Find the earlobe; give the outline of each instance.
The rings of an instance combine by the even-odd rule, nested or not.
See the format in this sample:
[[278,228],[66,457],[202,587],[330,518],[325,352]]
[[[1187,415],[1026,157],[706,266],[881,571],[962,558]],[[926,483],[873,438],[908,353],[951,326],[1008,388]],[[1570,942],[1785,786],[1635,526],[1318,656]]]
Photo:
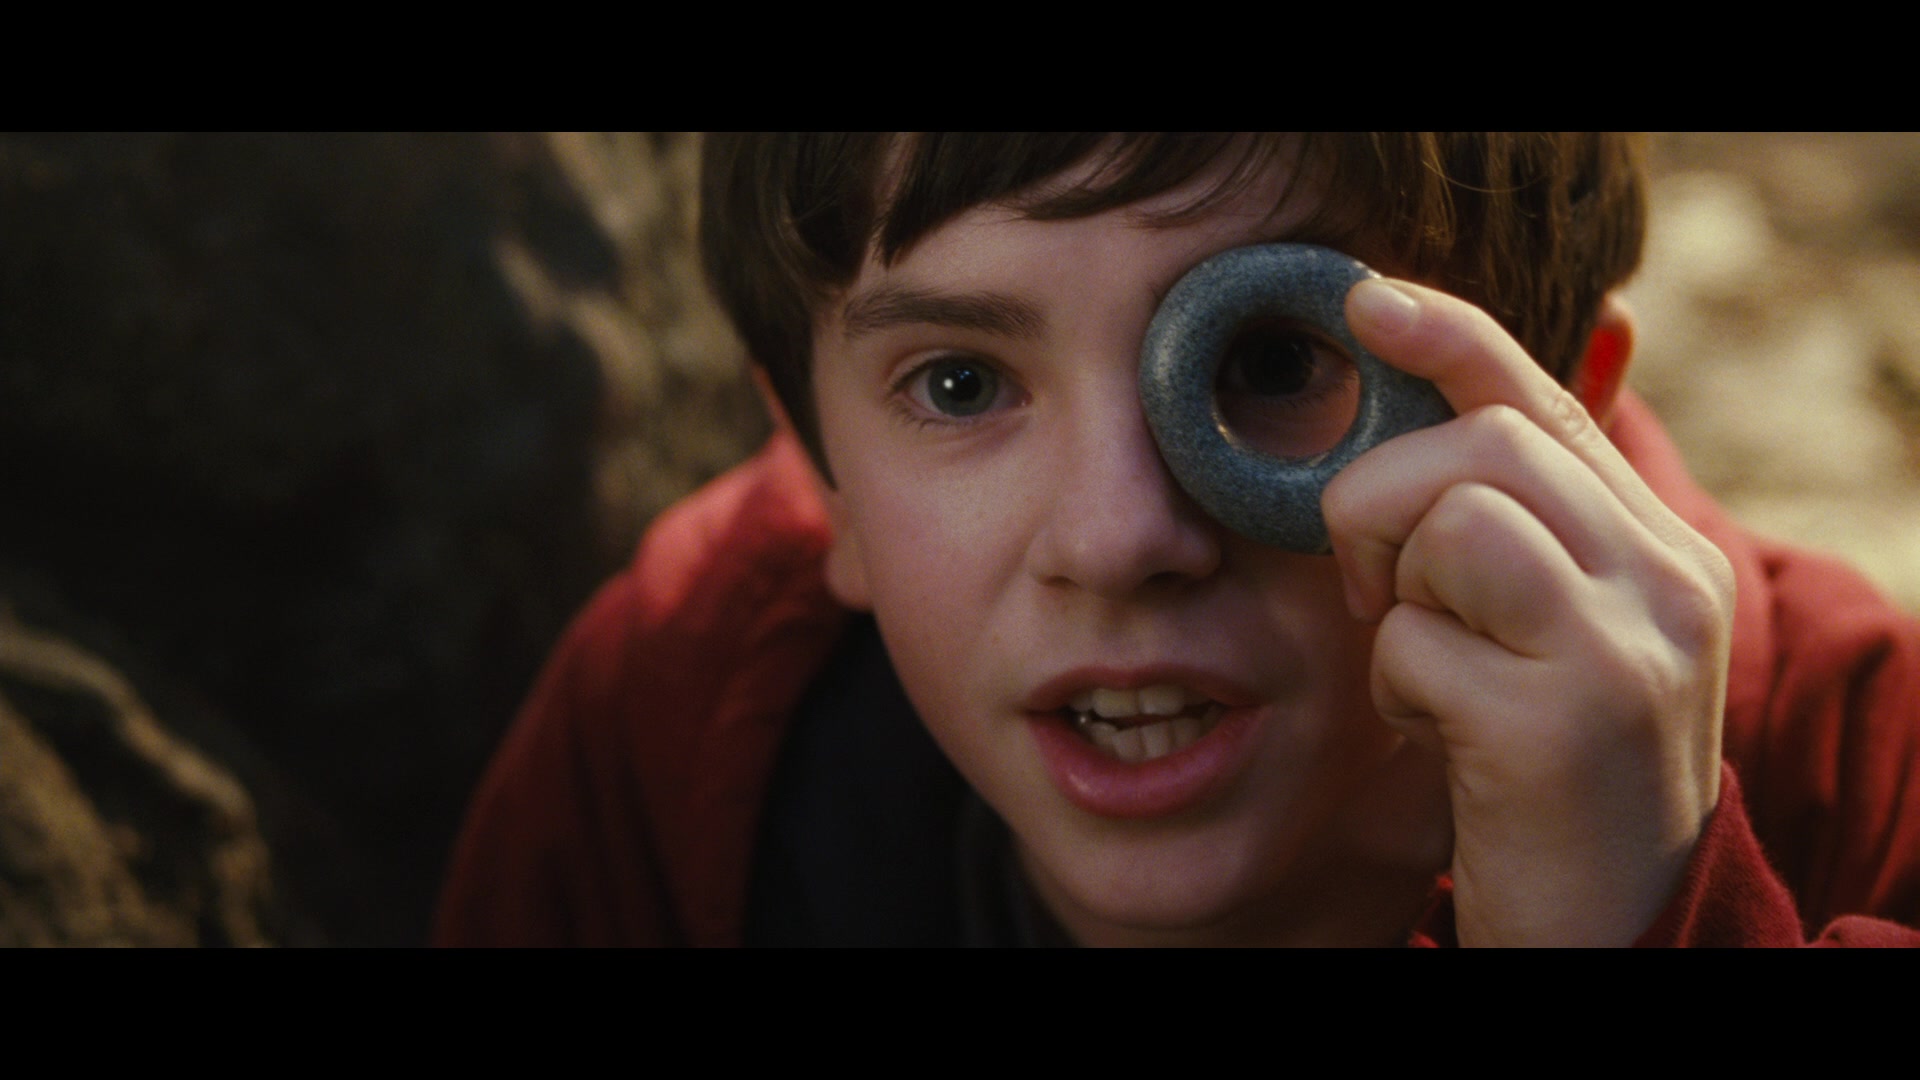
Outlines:
[[1631,311],[1617,293],[1609,293],[1602,301],[1599,317],[1571,381],[1570,388],[1597,422],[1605,426],[1624,383],[1635,343],[1635,322]]
[[857,536],[847,519],[844,496],[836,490],[826,488],[824,495],[832,530],[832,539],[826,555],[825,574],[829,592],[839,603],[851,610],[871,611],[871,593]]
[[[831,539],[825,556],[824,571],[828,591],[839,604],[853,610],[871,611],[871,602],[864,561],[856,535],[849,522],[844,497],[833,482],[822,455],[810,451],[814,480],[827,510],[831,531]],[[751,368],[754,381],[776,425],[791,432],[795,430],[764,369],[755,363]]]
[[[825,558],[824,571],[828,591],[839,604],[853,610],[871,611],[871,602],[864,562],[856,536],[848,520],[844,497],[837,489],[821,455],[810,453],[814,469],[814,477],[827,510],[832,534]],[[795,429],[764,368],[757,363],[750,365],[753,380],[776,426],[793,433]]]
[[796,430],[784,406],[774,388],[770,377],[764,367],[758,362],[752,362],[747,365],[753,383],[775,427],[790,430]]

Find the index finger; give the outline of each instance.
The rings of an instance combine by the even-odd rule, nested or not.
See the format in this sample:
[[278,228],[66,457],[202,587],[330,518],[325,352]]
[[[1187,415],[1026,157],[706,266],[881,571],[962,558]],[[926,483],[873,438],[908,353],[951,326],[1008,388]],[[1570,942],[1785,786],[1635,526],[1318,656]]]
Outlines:
[[1385,362],[1431,382],[1459,415],[1496,404],[1514,408],[1587,464],[1613,492],[1643,515],[1661,506],[1574,395],[1550,376],[1492,317],[1473,305],[1442,292],[1401,280],[1372,279],[1353,286],[1346,301],[1347,322],[1356,339]]

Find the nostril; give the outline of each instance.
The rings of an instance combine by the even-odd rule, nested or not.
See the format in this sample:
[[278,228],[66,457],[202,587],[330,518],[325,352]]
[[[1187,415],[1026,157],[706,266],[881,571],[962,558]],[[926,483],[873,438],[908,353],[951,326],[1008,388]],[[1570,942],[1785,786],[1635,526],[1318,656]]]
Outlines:
[[1164,571],[1153,575],[1142,584],[1146,587],[1152,589],[1166,590],[1180,587],[1202,575],[1192,575],[1168,571]]

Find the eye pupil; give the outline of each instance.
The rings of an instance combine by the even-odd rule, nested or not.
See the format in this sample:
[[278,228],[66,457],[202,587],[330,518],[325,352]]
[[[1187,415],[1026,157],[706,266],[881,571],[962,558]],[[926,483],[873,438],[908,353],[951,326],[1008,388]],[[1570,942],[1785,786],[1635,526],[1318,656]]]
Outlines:
[[1312,345],[1297,337],[1260,336],[1248,337],[1235,343],[1228,358],[1228,369],[1247,391],[1261,396],[1282,396],[1300,393],[1312,384],[1316,362]]
[[929,377],[928,392],[933,405],[944,413],[956,416],[976,415],[992,404],[997,386],[997,377],[990,370],[970,365],[957,364],[937,369]]
[[1276,458],[1308,458],[1331,451],[1351,427],[1358,409],[1359,371],[1340,348],[1309,328],[1276,319],[1241,327],[1230,343],[1217,371],[1216,414],[1223,430],[1246,447]]

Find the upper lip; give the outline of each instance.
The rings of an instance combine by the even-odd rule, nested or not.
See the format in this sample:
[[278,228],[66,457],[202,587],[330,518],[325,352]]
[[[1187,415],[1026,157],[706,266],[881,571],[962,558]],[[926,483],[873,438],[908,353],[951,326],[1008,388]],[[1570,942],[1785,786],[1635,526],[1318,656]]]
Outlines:
[[1169,684],[1185,687],[1230,708],[1248,707],[1258,704],[1263,699],[1244,682],[1223,674],[1181,664],[1148,664],[1136,666],[1089,665],[1068,670],[1043,681],[1022,701],[1022,709],[1032,713],[1051,713],[1068,708],[1076,693],[1096,688],[1130,689]]

